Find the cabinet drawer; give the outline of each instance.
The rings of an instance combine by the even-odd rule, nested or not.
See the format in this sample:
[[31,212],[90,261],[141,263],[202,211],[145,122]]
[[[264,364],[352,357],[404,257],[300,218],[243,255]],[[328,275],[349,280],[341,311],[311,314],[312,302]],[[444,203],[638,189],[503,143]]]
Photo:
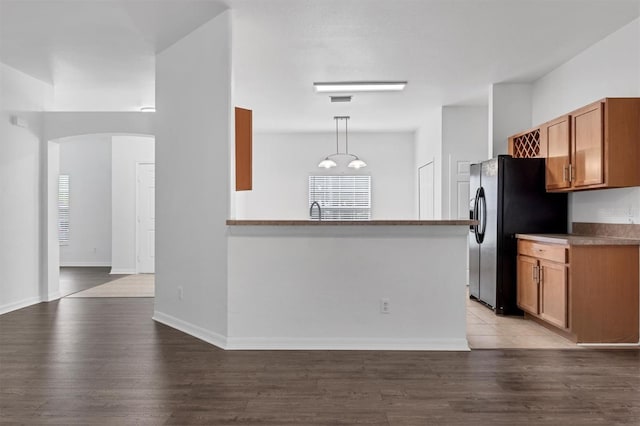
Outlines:
[[518,240],[518,254],[561,263],[567,263],[567,248],[563,246],[552,244],[547,244],[526,240]]

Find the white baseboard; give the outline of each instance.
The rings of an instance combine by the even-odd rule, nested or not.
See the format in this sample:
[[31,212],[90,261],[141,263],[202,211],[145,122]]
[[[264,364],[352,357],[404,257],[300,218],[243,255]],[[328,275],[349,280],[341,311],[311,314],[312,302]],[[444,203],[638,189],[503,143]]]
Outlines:
[[640,347],[640,343],[577,343],[577,346],[585,347],[602,348],[617,348],[636,347]]
[[368,338],[243,338],[228,337],[226,349],[235,350],[376,350],[399,351],[470,351],[466,338],[458,339],[406,339],[384,338],[374,339]]
[[25,299],[16,302],[10,303],[0,306],[0,315],[14,311],[20,309],[42,302],[42,297],[36,296]]
[[43,299],[42,301],[49,302],[59,299],[62,297],[61,292],[60,294],[59,290],[52,293],[47,294]]
[[171,327],[197,338],[211,344],[223,349],[226,349],[227,340],[225,336],[219,334],[174,317],[173,316],[156,311],[154,311],[153,320]]
[[259,337],[251,338],[226,337],[163,313],[154,310],[153,320],[171,327],[223,349],[230,350],[382,350],[405,351],[470,351],[466,338],[454,339],[403,339],[383,338],[379,339],[363,338],[263,338]]
[[60,265],[62,267],[111,267],[111,261],[101,261],[103,262],[97,261],[66,261],[62,262],[61,260]]
[[125,274],[130,275],[135,274],[138,272],[134,269],[114,268],[112,268],[110,272],[110,274]]

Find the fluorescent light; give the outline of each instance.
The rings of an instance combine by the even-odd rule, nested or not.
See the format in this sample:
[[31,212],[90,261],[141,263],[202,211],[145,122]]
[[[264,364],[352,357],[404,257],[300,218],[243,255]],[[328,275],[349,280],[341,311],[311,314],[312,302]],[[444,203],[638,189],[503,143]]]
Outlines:
[[397,81],[377,82],[373,81],[371,82],[313,82],[314,87],[317,92],[355,92],[378,91],[403,91],[407,83],[406,81]]
[[155,112],[156,110],[154,106],[143,106],[145,107],[141,107],[140,110],[142,112]]

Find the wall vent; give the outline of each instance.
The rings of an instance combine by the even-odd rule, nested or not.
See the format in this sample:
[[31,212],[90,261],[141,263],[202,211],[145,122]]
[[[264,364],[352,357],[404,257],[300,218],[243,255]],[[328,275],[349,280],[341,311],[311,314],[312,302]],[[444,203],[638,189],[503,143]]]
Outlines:
[[351,102],[352,96],[330,96],[331,101],[332,103],[337,102]]

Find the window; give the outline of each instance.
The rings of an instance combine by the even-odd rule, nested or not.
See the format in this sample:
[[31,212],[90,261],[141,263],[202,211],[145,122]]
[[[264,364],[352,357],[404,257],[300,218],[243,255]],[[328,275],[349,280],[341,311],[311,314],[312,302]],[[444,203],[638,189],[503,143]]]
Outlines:
[[[309,176],[309,207],[316,200],[322,208],[321,220],[370,220],[371,214],[371,176],[355,175],[342,175],[334,176],[322,175],[320,176]],[[318,209],[314,208],[309,219],[318,219]]]
[[58,236],[60,245],[67,245],[69,241],[69,187],[69,175],[59,175],[58,184]]

